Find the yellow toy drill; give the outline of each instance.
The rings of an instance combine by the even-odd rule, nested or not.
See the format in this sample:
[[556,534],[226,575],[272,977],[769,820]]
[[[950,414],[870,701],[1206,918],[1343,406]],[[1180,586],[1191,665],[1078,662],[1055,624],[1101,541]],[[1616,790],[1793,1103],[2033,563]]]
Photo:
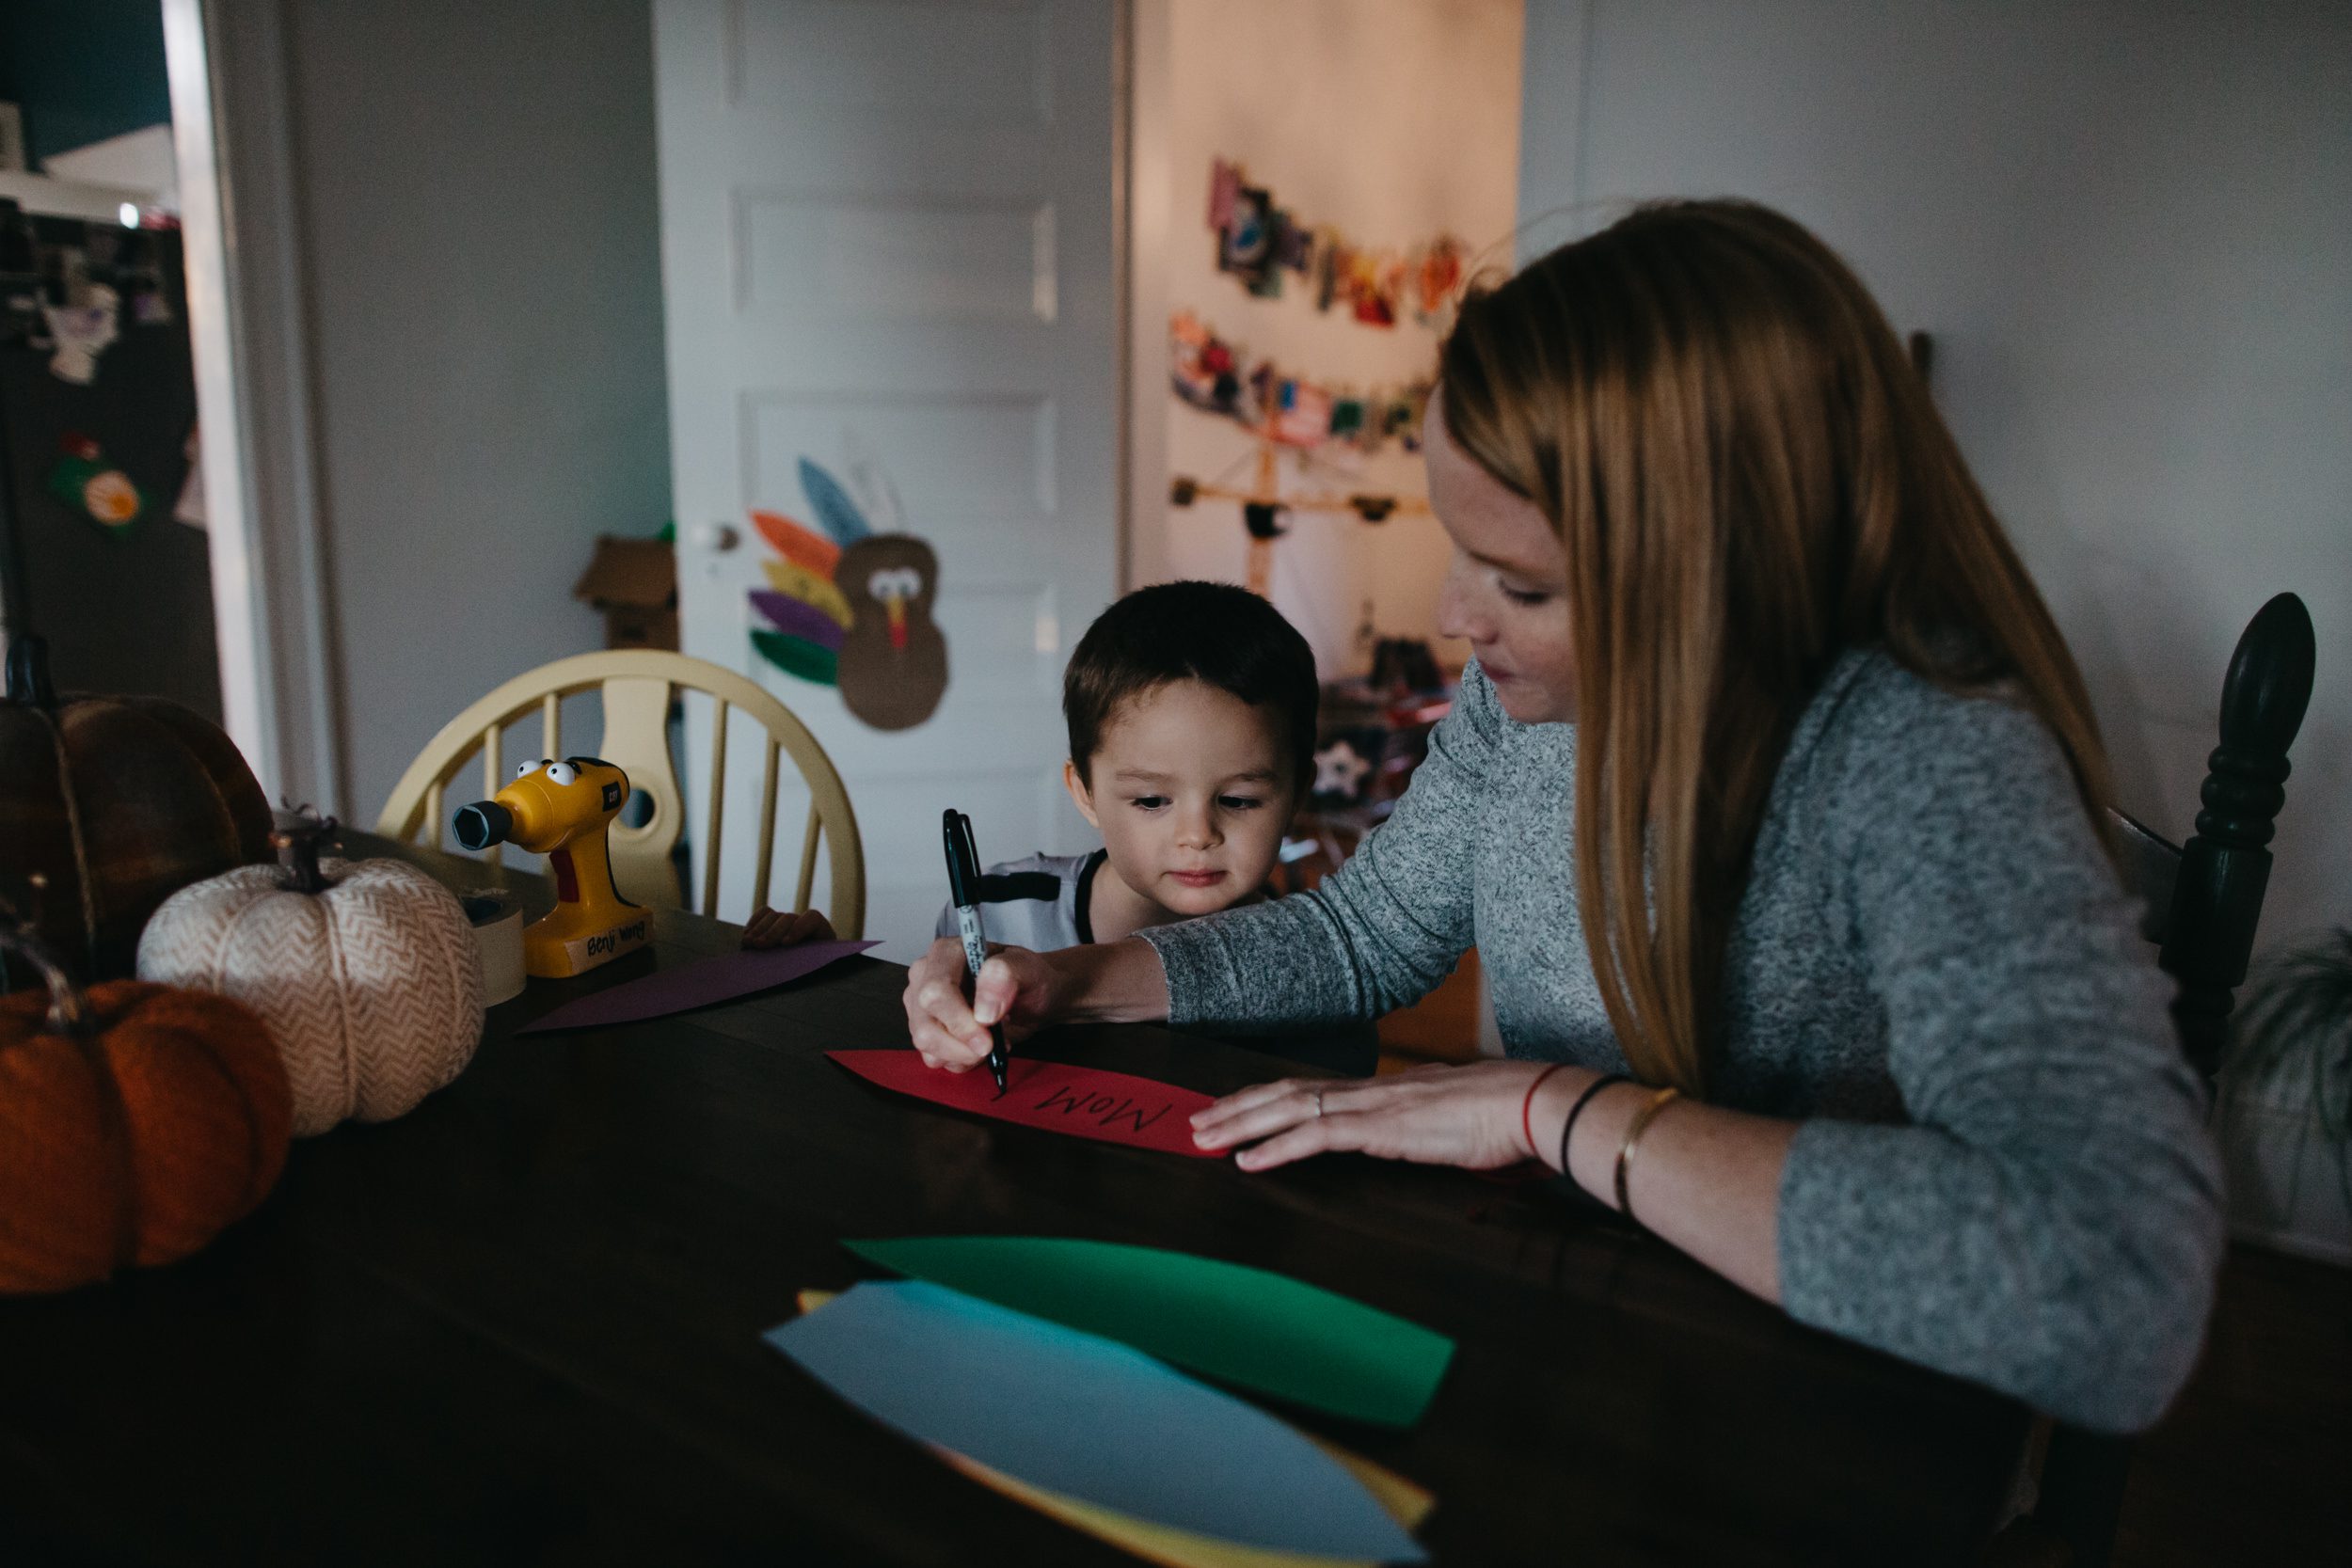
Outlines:
[[622,897],[612,876],[606,831],[630,792],[625,771],[596,757],[576,757],[522,764],[516,779],[491,800],[463,806],[455,815],[454,836],[465,848],[478,850],[503,842],[546,856],[558,888],[555,910],[524,932],[525,970],[532,977],[572,977],[645,944],[649,936],[649,914]]

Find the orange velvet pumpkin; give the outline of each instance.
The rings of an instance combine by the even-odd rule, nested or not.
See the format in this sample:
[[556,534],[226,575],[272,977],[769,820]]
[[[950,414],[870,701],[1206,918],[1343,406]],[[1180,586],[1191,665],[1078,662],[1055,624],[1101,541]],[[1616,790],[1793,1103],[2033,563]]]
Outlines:
[[261,1021],[229,999],[132,981],[103,983],[81,994],[44,948],[16,933],[5,933],[0,945],[42,973],[50,988],[0,996],[0,1293],[58,1291],[103,1279],[121,1266],[168,1263],[196,1251],[261,1202],[283,1167],[291,1133],[291,1097],[283,1068]]

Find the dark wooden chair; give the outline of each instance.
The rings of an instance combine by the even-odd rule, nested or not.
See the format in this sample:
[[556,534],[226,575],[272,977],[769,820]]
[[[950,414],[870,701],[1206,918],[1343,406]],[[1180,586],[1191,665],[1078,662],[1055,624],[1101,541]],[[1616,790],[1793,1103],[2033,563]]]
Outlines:
[[[2141,933],[2160,948],[2160,963],[2179,983],[2173,1011],[2185,1051],[2210,1085],[2219,1070],[2235,990],[2245,979],[2272,862],[2269,846],[2290,768],[2286,754],[2304,718],[2313,682],[2316,638],[2303,601],[2290,592],[2274,596],[2249,622],[2233,653],[2222,689],[2218,746],[2211,754],[2193,836],[2178,847],[2130,816],[2116,813],[2111,827],[2125,881],[2146,902]],[[2100,1568],[2109,1560],[2130,1462],[2130,1440],[2058,1425],[2050,1433],[2034,1521],[2062,1544],[2074,1568]]]

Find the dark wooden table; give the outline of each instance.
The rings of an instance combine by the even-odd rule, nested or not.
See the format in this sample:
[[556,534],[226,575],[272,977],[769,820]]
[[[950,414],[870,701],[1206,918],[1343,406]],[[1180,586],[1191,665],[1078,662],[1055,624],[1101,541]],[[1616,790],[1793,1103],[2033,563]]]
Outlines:
[[[1665,1248],[1541,1187],[1507,1188],[1460,1173],[1333,1157],[1269,1176],[983,1122],[882,1094],[824,1060],[824,1049],[903,1043],[899,967],[858,958],[801,985],[702,1013],[597,1032],[514,1037],[516,1026],[575,994],[733,946],[736,928],[676,912],[657,918],[655,948],[494,1008],[481,1053],[462,1077],[405,1118],[300,1142],[262,1208],[189,1261],[54,1298],[0,1300],[0,1560],[203,1563],[867,1561],[943,1563],[1134,1562],[980,1487],[846,1407],[760,1340],[807,1286],[841,1288],[864,1274],[839,1238],[957,1232],[1050,1233],[1169,1246],[1284,1271],[1455,1336],[1459,1353],[1424,1420],[1404,1434],[1284,1412],[1423,1482],[1439,1501],[1422,1536],[1441,1562],[1930,1562],[1968,1560],[1990,1528],[2026,1419],[2011,1402],[1802,1328]],[[1274,1059],[1152,1028],[1099,1027],[1049,1034],[1034,1049],[1221,1092],[1279,1073]],[[404,850],[460,887],[491,879],[472,863]],[[509,878],[543,909],[544,886]]]

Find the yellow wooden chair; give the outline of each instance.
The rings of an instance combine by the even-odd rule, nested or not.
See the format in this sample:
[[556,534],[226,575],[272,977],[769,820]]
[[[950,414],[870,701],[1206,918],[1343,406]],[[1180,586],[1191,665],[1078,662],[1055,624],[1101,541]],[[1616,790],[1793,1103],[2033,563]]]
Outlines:
[[844,940],[862,937],[865,908],[863,850],[857,822],[838,774],[818,740],[782,703],[746,677],[705,660],[658,650],[612,650],[559,659],[508,680],[449,721],[409,766],[376,819],[377,833],[437,847],[448,819],[447,787],[474,756],[480,755],[481,799],[504,786],[502,743],[507,729],[536,709],[542,734],[537,756],[561,758],[561,704],[564,697],[599,688],[605,723],[598,754],[627,771],[632,785],[651,798],[652,814],[638,827],[614,822],[609,838],[616,878],[632,899],[669,904],[681,902],[671,858],[684,827],[683,797],[671,757],[667,724],[674,692],[695,689],[714,699],[702,913],[715,916],[721,855],[729,713],[739,710],[767,731],[754,905],[768,904],[778,789],[779,751],[788,753],[811,794],[792,910],[810,905],[820,835],[829,849],[831,924]]

